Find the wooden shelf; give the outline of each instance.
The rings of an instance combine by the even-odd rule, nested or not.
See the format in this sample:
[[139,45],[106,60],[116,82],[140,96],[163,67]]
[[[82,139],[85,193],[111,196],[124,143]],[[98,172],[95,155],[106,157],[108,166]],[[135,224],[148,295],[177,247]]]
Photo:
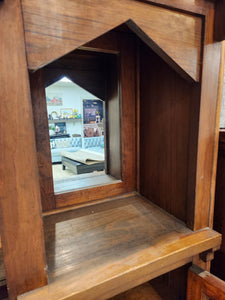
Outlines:
[[55,214],[44,217],[44,225],[48,271],[49,285],[22,295],[17,299],[74,299],[107,299],[150,280],[162,274],[192,261],[192,257],[202,252],[220,245],[221,237],[218,233],[208,228],[194,232],[189,229],[181,222],[142,197],[137,194],[126,198],[114,199],[106,202]]

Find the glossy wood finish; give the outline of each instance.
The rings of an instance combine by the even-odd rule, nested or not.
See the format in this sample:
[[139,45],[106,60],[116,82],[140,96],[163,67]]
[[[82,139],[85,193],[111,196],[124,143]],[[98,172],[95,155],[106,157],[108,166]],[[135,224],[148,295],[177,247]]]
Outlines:
[[215,300],[224,300],[225,298],[225,282],[219,279],[208,272],[194,265],[190,268],[188,275],[188,283],[187,296],[187,300],[212,299]]
[[221,93],[219,89],[219,84],[221,73],[221,68],[223,65],[221,59],[221,43],[213,43],[213,10],[209,10],[206,19],[204,55],[203,56],[203,68],[201,90],[201,99],[199,125],[198,146],[196,177],[196,191],[195,196],[194,207],[190,207],[188,222],[189,226],[196,230],[208,226],[212,227],[213,221],[214,194],[215,188],[216,167],[218,148],[218,139],[219,125],[220,111]]
[[216,41],[220,41],[225,40],[225,0],[217,0],[215,4],[215,13],[214,30],[214,38]]
[[[56,207],[62,207],[70,205],[78,204],[114,196],[136,190],[136,113],[133,108],[136,106],[135,89],[135,82],[136,78],[135,67],[135,39],[133,35],[117,32],[115,42],[113,49],[117,48],[117,50],[120,55],[117,62],[117,58],[106,56],[105,65],[106,71],[104,73],[109,75],[106,88],[107,99],[109,110],[107,129],[108,147],[108,156],[107,168],[108,172],[117,178],[121,178],[122,182],[115,183],[108,185],[85,189],[69,193],[55,195],[56,203]],[[119,77],[120,81],[110,80],[111,73],[107,69],[110,65],[116,63],[113,73],[117,71],[119,74],[114,75]],[[103,36],[103,40],[99,39],[94,43],[96,48],[99,42],[101,50],[103,43],[108,50],[111,50],[111,46]],[[118,112],[119,115],[114,115]]]
[[52,215],[44,218],[44,223],[48,266],[49,286],[34,291],[18,298],[21,299],[96,299],[106,299],[140,284],[148,280],[191,261],[194,254],[219,246],[220,240],[220,235],[212,230],[206,229],[196,232],[191,231],[175,218],[139,196],[128,197],[128,198],[113,200],[106,203],[87,207],[61,214]]
[[[153,52],[141,43],[140,52],[140,151],[140,193],[142,194],[167,211],[185,222],[187,221],[186,209],[191,203],[194,195],[195,183],[192,178],[195,176],[195,165],[197,153],[197,138],[199,103],[198,86],[187,82],[183,79]],[[189,163],[190,160],[195,163]]]
[[9,299],[16,299],[17,295],[22,293],[44,285],[47,283],[45,268],[46,267],[41,212],[41,205],[35,143],[31,103],[26,58],[20,0],[9,0],[3,2],[0,6],[0,18],[4,25],[0,27],[0,37],[1,41],[0,50],[1,80],[0,99],[0,125],[1,131],[0,146],[1,150],[0,161],[0,195],[0,230],[6,276],[9,293]]
[[216,188],[215,201],[214,224],[214,229],[222,234],[223,238],[220,250],[215,253],[215,258],[212,263],[211,272],[223,280],[225,280],[225,223],[225,200],[224,202],[225,196],[225,131],[221,129],[220,133],[219,146],[218,160],[217,169],[217,175]]
[[39,70],[34,73],[30,74],[30,84],[32,104],[34,123],[36,142],[37,159],[38,161],[39,177],[41,196],[42,207],[42,211],[53,210],[56,206],[54,196],[53,185],[52,170],[51,157],[49,137],[49,129],[47,113],[46,97],[45,92],[44,77],[43,70]]
[[97,0],[92,2],[84,1],[72,1],[67,0],[60,2],[54,0],[44,1],[22,0],[22,6],[24,19],[25,35],[29,68],[36,69],[60,57],[94,39],[128,20],[134,31],[150,45],[154,45],[155,49],[158,50],[162,58],[166,59],[170,57],[169,63],[185,75],[189,76],[194,80],[198,81],[200,77],[201,43],[202,45],[202,19],[196,16],[185,14],[138,1],[124,0],[104,1],[104,13],[99,14],[102,10],[102,1]]

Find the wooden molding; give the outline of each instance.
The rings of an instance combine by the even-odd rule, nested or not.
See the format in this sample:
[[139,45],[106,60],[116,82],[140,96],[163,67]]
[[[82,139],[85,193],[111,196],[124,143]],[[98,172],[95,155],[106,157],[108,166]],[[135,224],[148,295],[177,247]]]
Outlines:
[[60,2],[55,0],[47,1],[22,0],[26,45],[29,69],[35,70],[68,53],[111,30],[116,27],[130,20],[139,28],[139,37],[144,39],[147,43],[156,45],[163,57],[165,53],[174,64],[175,67],[179,66],[192,80],[199,81],[200,76],[202,38],[202,17],[191,15],[179,12],[142,2],[129,0],[119,1],[121,0],[106,1],[104,5],[104,13],[98,13],[102,11],[102,2],[98,0],[94,1],[89,5],[85,2],[67,0]]

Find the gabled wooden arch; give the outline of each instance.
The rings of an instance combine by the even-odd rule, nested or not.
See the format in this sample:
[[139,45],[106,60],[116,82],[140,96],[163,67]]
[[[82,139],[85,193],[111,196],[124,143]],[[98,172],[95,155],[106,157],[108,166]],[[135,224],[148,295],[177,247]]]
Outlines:
[[36,70],[111,30],[112,29],[126,22],[137,34],[142,36],[146,40],[150,37],[151,44],[159,50],[162,58],[166,56],[170,58],[169,63],[176,67],[175,69],[183,70],[183,74],[195,81],[199,81],[200,74],[202,39],[202,17],[178,12],[156,6],[142,2],[129,0],[119,1],[121,0],[105,1],[98,0],[92,1],[71,1],[67,0],[63,1],[58,1],[54,0],[46,1],[42,0],[38,1],[22,0],[22,6],[24,22],[26,46],[29,69]]

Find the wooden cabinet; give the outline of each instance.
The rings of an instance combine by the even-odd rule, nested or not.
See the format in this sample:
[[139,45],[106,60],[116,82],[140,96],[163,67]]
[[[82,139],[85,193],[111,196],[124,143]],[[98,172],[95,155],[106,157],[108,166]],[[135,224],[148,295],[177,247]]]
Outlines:
[[[3,41],[0,53],[3,65],[1,99],[0,108],[2,124],[9,131],[1,130],[1,185],[4,197],[0,198],[2,247],[10,299],[14,299],[19,295],[19,299],[107,299],[193,261],[207,268],[205,256],[219,247],[221,240],[220,234],[212,230],[218,135],[218,121],[220,106],[220,79],[222,75],[221,44],[213,41],[213,30],[214,3],[207,1],[133,1],[53,1],[7,0],[0,5],[0,13],[4,26],[0,28],[0,36]],[[107,142],[107,172],[119,180],[113,183],[63,194],[55,195],[53,189],[44,86],[62,74],[69,74],[78,80],[81,86],[89,86],[94,95],[103,95],[107,114],[106,122]],[[9,40],[10,33],[16,41]],[[13,146],[16,137],[17,149]],[[13,79],[14,87],[10,86]],[[9,114],[12,109],[15,113]]]

